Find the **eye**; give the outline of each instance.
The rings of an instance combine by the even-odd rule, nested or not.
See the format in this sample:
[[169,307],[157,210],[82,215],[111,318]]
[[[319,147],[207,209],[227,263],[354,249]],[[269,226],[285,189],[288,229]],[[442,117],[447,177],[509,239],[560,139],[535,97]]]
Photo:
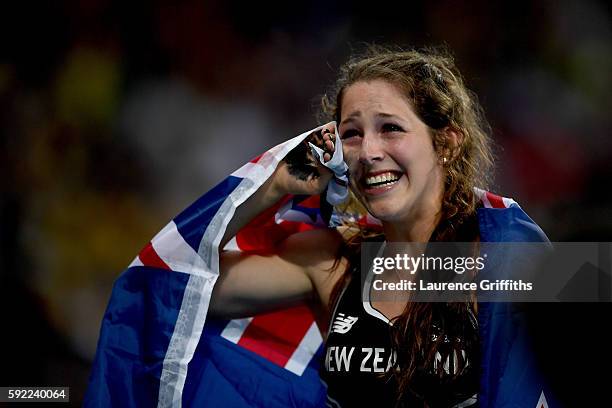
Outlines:
[[349,139],[351,138],[360,136],[359,132],[355,129],[349,129],[342,133],[341,138],[343,140]]
[[404,130],[403,128],[395,124],[391,123],[385,123],[382,128],[384,132],[403,132]]

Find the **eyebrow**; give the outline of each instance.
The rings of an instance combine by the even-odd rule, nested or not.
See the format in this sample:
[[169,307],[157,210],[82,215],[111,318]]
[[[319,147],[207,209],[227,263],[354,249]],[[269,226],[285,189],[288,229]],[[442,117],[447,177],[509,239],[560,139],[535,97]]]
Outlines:
[[396,115],[385,113],[380,112],[382,113],[377,113],[376,116],[386,118],[390,118],[401,119]]
[[359,117],[361,116],[361,112],[359,111],[355,111],[350,114],[340,123],[341,125],[347,123],[354,121],[354,119]]
[[[341,123],[341,125],[347,123],[354,121],[355,119],[360,117],[361,115],[361,111],[355,111],[348,115]],[[385,118],[392,118],[400,120],[402,119],[396,115],[380,112],[375,114],[375,116]]]

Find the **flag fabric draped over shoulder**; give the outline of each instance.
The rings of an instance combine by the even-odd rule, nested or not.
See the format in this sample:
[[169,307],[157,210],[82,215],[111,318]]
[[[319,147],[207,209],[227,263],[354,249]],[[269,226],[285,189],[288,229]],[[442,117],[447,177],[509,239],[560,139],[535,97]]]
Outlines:
[[[95,359],[85,400],[86,407],[219,407],[325,407],[325,389],[319,379],[318,373],[323,341],[311,311],[304,305],[277,312],[228,321],[210,319],[207,314],[211,294],[219,272],[219,243],[237,207],[249,197],[271,176],[280,160],[318,127],[275,147],[243,166],[201,197],[164,227],[143,249],[115,283],[103,320]],[[509,309],[497,304],[489,304],[479,308],[484,363],[481,384],[480,407],[548,407],[541,379],[537,377],[537,369],[529,365],[529,347],[523,340],[516,320],[508,319]],[[314,228],[324,228],[329,225],[330,207],[318,196],[306,197],[288,196],[260,215],[245,227],[227,244],[226,249],[249,251],[268,251],[291,234]],[[539,241],[547,239],[541,230],[513,201],[479,190],[478,194],[485,205],[478,213],[482,239],[494,242],[502,240]]]
[[[144,248],[115,283],[109,304],[103,319],[96,355],[85,402],[85,406],[211,406],[246,407],[250,406],[281,407],[301,407],[320,406],[325,397],[325,390],[319,380],[316,355],[322,349],[322,338],[309,309],[305,306],[240,320],[218,321],[207,319],[207,311],[213,287],[219,272],[219,243],[237,207],[256,191],[273,172],[281,159],[309,135],[309,131],[271,149],[234,172],[167,224]],[[325,227],[328,223],[322,219],[318,197],[288,197],[248,225],[228,243],[228,248],[252,251],[267,250],[290,234],[308,229]]]
[[[545,379],[542,375],[532,348],[525,311],[515,303],[496,302],[496,303],[478,303],[478,318],[481,346],[481,373],[480,390],[478,398],[480,407],[503,408],[523,407],[530,408],[546,408],[559,406],[557,402],[553,400]],[[475,190],[484,207],[477,210],[481,242],[507,243],[516,242],[548,242],[548,238],[542,230],[521,208],[514,200],[477,189]],[[507,271],[491,271],[490,279]]]

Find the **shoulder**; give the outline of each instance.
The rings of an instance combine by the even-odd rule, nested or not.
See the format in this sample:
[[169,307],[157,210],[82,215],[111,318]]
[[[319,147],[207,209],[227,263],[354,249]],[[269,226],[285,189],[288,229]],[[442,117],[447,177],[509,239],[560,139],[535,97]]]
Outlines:
[[324,310],[328,312],[329,302],[337,283],[346,273],[349,263],[344,251],[346,230],[329,228],[318,230],[311,230],[292,235],[283,244],[284,248],[280,252],[280,256],[289,258],[291,262],[298,264],[301,269],[309,278]]
[[549,241],[547,236],[537,223],[527,214],[515,200],[488,192],[480,189],[475,189],[476,194],[481,204],[477,211],[477,214],[481,239],[488,242],[544,242]]
[[283,242],[283,246],[298,249],[304,252],[311,252],[315,251],[321,255],[329,253],[336,253],[342,244],[344,240],[342,233],[338,229],[332,228],[324,228],[305,231],[291,235]]
[[344,238],[341,232],[336,229],[330,228],[305,231],[291,235],[283,242],[278,250],[279,256],[286,258],[299,265],[305,270],[310,273],[322,270],[329,270],[336,262],[340,258],[341,248],[344,242]]

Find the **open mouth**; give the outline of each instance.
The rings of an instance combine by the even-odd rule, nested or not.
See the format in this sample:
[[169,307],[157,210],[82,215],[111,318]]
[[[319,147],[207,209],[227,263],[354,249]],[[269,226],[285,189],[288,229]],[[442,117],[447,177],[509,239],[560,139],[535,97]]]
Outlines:
[[362,182],[366,190],[366,191],[371,190],[386,189],[384,188],[390,187],[397,183],[402,176],[401,172],[390,171],[386,171],[375,174],[366,175]]

